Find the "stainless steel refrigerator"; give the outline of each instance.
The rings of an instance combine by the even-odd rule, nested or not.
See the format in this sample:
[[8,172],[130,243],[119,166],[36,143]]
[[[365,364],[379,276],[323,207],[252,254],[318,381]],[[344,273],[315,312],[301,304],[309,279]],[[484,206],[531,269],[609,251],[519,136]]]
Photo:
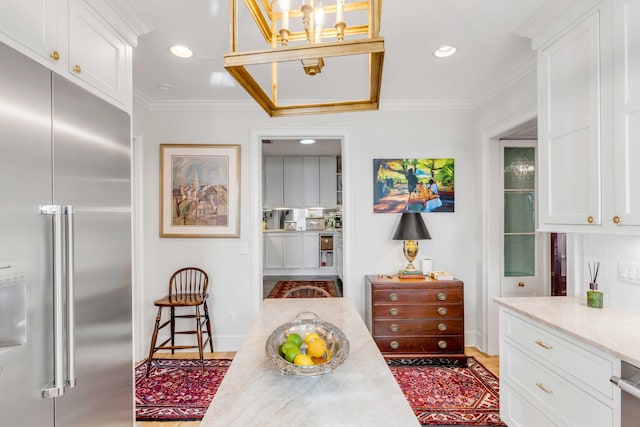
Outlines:
[[8,47],[0,43],[0,210],[0,426],[43,427],[131,426],[133,422],[133,405],[131,261],[130,116]]

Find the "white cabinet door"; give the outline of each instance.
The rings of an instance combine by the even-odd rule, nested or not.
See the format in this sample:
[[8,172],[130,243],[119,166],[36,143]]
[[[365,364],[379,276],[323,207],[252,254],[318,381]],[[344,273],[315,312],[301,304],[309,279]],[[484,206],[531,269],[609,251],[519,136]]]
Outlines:
[[319,268],[320,265],[319,260],[320,247],[319,240],[319,233],[305,233],[303,236],[303,268]]
[[278,157],[268,156],[264,160],[263,206],[269,208],[280,207],[284,206],[283,187],[284,182],[283,169],[283,157]]
[[3,35],[1,39],[13,47],[33,58],[45,59],[43,62],[54,63],[56,55],[60,59],[61,42],[60,38],[63,32],[60,28],[58,18],[59,2],[55,0],[25,0],[21,1],[9,0],[0,0],[0,31]]
[[303,189],[303,166],[301,157],[283,157],[283,170],[284,180],[283,184],[284,192],[284,206],[291,208],[298,208],[303,207],[303,201],[302,197]]
[[282,242],[283,250],[282,248],[283,260],[283,268],[302,268],[303,262],[302,234],[293,232],[292,233],[282,235]]
[[605,221],[611,221],[619,226],[640,225],[640,148],[640,24],[640,0],[621,0],[614,3],[614,85],[614,193],[614,210],[612,218],[605,218]]
[[316,156],[306,156],[302,158],[303,168],[303,207],[319,207],[319,182],[320,178],[319,163],[319,158]]
[[266,269],[283,268],[283,239],[281,234],[272,234],[268,233],[263,235],[264,245],[264,268]]
[[69,53],[68,72],[126,108],[132,103],[130,99],[131,91],[131,48],[115,34],[113,30],[98,16],[77,0],[71,0],[69,4]]
[[338,277],[341,279],[343,278],[343,260],[342,233],[335,233],[334,237],[335,253],[335,263]]
[[579,23],[551,45],[539,53],[538,61],[539,101],[539,148],[541,220],[543,224],[601,224],[601,135],[600,98],[601,92],[600,72],[601,68],[599,22],[598,10]]
[[320,170],[319,177],[319,196],[320,206],[327,207],[333,207],[337,206],[337,183],[336,160],[336,156],[319,156],[319,166]]

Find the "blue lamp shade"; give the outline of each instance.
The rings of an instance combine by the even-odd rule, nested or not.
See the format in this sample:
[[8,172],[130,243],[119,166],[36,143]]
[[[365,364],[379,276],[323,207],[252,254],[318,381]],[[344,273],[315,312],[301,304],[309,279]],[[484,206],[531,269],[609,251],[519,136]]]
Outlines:
[[424,222],[420,213],[416,212],[403,212],[399,223],[393,236],[393,240],[420,240],[431,239],[430,234]]

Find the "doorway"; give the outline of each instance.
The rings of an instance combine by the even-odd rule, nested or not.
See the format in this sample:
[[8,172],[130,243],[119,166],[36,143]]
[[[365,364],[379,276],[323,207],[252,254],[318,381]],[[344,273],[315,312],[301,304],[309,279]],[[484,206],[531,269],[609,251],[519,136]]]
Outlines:
[[263,265],[262,270],[262,298],[278,297],[280,288],[303,284],[330,288],[332,295],[342,296],[342,268],[343,264],[342,249],[342,138],[297,137],[293,138],[265,138],[261,139],[262,155],[262,207],[261,218],[263,231],[262,236]]

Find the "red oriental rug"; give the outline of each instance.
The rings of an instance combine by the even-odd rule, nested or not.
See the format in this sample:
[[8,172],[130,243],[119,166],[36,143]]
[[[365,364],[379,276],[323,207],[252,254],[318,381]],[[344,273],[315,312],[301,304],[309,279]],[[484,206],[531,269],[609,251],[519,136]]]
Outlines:
[[155,359],[148,378],[145,378],[146,368],[145,361],[138,365],[135,370],[136,421],[193,421],[202,419],[227,371],[231,363],[231,359],[217,359],[205,360],[205,371],[202,375],[199,360],[159,359]]
[[285,281],[277,281],[267,298],[282,298],[286,292],[293,288],[301,286],[310,285],[322,288],[329,292],[332,297],[339,297],[335,283],[331,280],[313,280],[309,281],[291,280],[287,280]]
[[388,359],[387,363],[420,423],[424,426],[449,426],[453,425],[476,426],[505,426],[499,416],[499,379],[474,358],[470,356],[467,360],[467,367],[455,366],[435,366],[426,359]]

